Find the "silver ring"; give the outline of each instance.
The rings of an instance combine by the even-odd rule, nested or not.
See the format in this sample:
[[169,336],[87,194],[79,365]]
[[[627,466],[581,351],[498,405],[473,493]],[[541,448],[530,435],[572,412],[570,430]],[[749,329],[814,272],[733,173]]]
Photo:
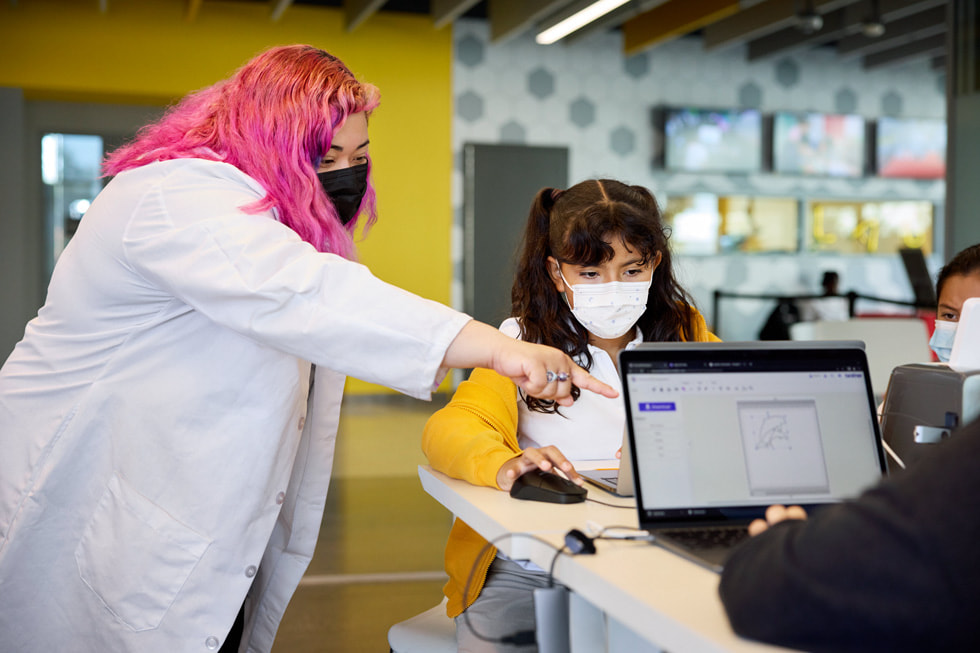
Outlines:
[[557,374],[557,379],[559,382],[563,382],[568,381],[569,377],[569,374],[565,372],[561,372]]
[[550,370],[548,370],[546,376],[547,383],[551,383],[555,381],[558,377],[558,374]]

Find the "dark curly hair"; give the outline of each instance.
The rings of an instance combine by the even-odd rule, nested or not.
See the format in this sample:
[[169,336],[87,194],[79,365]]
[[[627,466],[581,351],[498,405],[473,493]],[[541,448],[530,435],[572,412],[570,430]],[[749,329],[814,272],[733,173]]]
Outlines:
[[941,268],[937,277],[936,286],[936,294],[937,298],[941,296],[942,290],[945,283],[949,277],[957,275],[967,276],[976,273],[980,272],[980,244],[976,244],[961,251],[952,258],[946,265]]
[[[604,238],[617,237],[649,261],[660,253],[662,258],[653,275],[645,311],[637,323],[646,341],[680,341],[694,338],[694,302],[674,278],[667,230],[663,223],[661,211],[652,193],[644,187],[627,185],[615,180],[598,179],[581,182],[564,191],[546,188],[538,192],[533,202],[525,231],[512,290],[512,316],[518,318],[522,339],[556,347],[573,357],[583,356],[585,369],[589,369],[593,362],[587,346],[590,333],[573,317],[566,301],[556,290],[547,266],[547,257],[552,256],[560,262],[582,266],[598,265],[613,258],[614,250]],[[525,396],[526,405],[539,412],[556,412],[556,405]],[[579,388],[572,388],[573,397],[578,397]]]

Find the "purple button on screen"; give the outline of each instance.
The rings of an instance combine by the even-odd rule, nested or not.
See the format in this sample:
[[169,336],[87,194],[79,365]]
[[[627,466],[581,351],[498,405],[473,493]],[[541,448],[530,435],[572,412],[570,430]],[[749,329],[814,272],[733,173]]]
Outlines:
[[639,405],[639,410],[643,412],[676,411],[676,406],[675,402],[641,402]]

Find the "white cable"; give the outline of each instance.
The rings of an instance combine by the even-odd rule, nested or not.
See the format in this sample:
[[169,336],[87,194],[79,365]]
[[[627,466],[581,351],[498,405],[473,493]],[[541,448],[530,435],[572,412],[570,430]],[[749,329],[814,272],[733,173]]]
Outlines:
[[587,520],[585,534],[592,538],[632,540],[637,539],[648,539],[652,536],[648,531],[627,526],[617,526],[605,527],[592,520]]
[[907,468],[905,464],[902,460],[891,448],[883,439],[882,443],[885,450],[897,463],[902,469]]

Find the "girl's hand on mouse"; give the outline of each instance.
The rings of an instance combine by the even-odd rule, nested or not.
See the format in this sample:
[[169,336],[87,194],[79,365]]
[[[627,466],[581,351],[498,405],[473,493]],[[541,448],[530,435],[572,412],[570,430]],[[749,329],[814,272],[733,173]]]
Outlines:
[[584,483],[583,479],[577,474],[571,462],[554,445],[540,448],[527,448],[518,457],[510,459],[501,466],[496,475],[497,484],[501,490],[510,491],[515,479],[523,474],[536,469],[549,472],[559,470],[570,480],[579,485]]

